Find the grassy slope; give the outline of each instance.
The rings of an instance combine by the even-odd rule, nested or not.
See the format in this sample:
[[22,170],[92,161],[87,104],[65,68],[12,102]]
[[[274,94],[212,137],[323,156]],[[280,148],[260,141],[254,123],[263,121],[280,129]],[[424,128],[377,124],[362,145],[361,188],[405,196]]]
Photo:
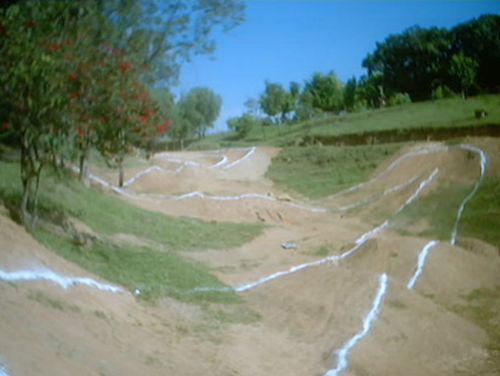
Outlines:
[[[76,217],[100,234],[128,233],[166,245],[169,251],[160,251],[131,245],[127,247],[117,247],[104,241],[94,241],[90,246],[84,247],[76,244],[70,239],[42,229],[36,230],[34,234],[42,243],[59,254],[104,278],[133,290],[137,288],[141,289],[143,298],[153,298],[164,295],[168,295],[190,301],[204,300],[230,302],[238,300],[235,294],[207,293],[192,294],[193,287],[206,286],[223,286],[209,272],[206,267],[184,260],[176,251],[213,248],[223,249],[237,246],[249,241],[261,232],[262,226],[258,225],[206,222],[190,219],[176,219],[156,213],[143,210],[130,205],[119,199],[84,187],[68,175],[61,179],[52,173],[46,173],[42,179],[40,199],[41,218],[61,224],[67,214]],[[18,208],[20,199],[19,164],[0,161],[0,202],[11,208]]]
[[270,178],[282,188],[286,190],[291,190],[313,199],[324,197],[333,194],[367,179],[368,175],[384,160],[400,149],[401,144],[387,144],[385,145],[342,147],[319,147],[315,146],[299,147],[292,147],[284,149],[273,161],[267,175]]
[[[120,233],[125,233],[162,243],[172,250],[215,249],[231,248],[252,240],[262,229],[261,225],[208,222],[186,218],[176,219],[157,213],[144,210],[128,204],[118,198],[108,194],[101,194],[92,189],[87,189],[72,178],[59,179],[53,174],[44,174],[41,184],[40,203],[41,212],[55,219],[65,213],[78,218],[97,232],[109,235]],[[0,196],[16,205],[20,202],[20,188],[19,167],[17,163],[0,162]]]
[[[364,111],[343,116],[328,116],[298,124],[266,127],[266,138],[261,128],[254,129],[244,140],[233,140],[234,135],[230,133],[220,134],[209,136],[200,143],[193,144],[191,148],[212,148],[236,146],[265,145],[280,146],[290,144],[307,135],[338,135],[362,133],[368,131],[397,129],[399,130],[419,128],[459,127],[463,126],[487,124],[500,124],[500,95],[491,95],[487,96],[473,97],[464,100],[458,98],[416,103],[376,110]],[[487,118],[478,120],[474,118],[474,110],[484,108],[488,113]]]

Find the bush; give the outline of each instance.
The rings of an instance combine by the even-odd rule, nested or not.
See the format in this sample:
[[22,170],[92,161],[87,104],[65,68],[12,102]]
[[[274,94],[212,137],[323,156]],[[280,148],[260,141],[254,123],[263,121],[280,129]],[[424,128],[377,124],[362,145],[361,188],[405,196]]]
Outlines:
[[447,98],[452,98],[457,96],[455,92],[454,92],[448,87],[444,85],[440,86],[439,86],[432,92],[431,97],[434,100],[442,99]]
[[388,103],[389,106],[394,106],[407,104],[411,103],[411,99],[408,93],[397,93],[395,94],[389,98]]
[[227,123],[229,128],[235,132],[238,139],[241,139],[247,136],[255,125],[257,124],[258,120],[249,114],[241,115],[243,116],[228,119]]

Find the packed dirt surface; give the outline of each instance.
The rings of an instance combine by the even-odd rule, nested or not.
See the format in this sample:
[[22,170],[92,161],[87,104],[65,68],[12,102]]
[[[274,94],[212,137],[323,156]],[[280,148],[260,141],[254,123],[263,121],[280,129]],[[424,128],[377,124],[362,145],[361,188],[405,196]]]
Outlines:
[[[264,175],[278,149],[256,148],[198,152],[162,153],[126,171],[126,187],[112,193],[137,206],[174,216],[194,217],[209,221],[258,222],[268,224],[261,236],[237,249],[209,250],[183,253],[185,257],[207,265],[222,282],[236,288],[261,280],[250,288],[239,292],[244,302],[236,307],[211,305],[207,308],[166,299],[153,306],[140,303],[130,292],[112,293],[78,285],[65,289],[49,281],[0,282],[0,376],[3,368],[8,375],[298,375],[350,375],[496,375],[498,371],[492,363],[487,349],[489,338],[484,329],[459,314],[455,308],[468,303],[465,296],[477,289],[496,289],[500,284],[500,258],[497,248],[480,241],[458,237],[456,246],[442,240],[430,251],[414,288],[407,288],[408,281],[415,274],[420,251],[432,239],[406,235],[395,227],[395,214],[429,193],[453,184],[466,184],[472,188],[481,176],[479,153],[456,146],[451,147],[438,143],[422,143],[406,147],[379,167],[366,183],[322,200],[312,201],[278,189]],[[86,276],[105,282],[45,249],[3,211],[0,215],[0,270],[9,271],[46,268],[66,276]],[[484,150],[489,157],[485,175],[500,171],[500,141],[486,138],[469,140],[471,144]],[[116,180],[116,172],[91,167],[92,174],[110,183]],[[384,272],[389,279],[378,310],[374,304]],[[339,368],[341,348],[347,352],[345,368]],[[375,314],[369,328],[362,334],[372,307]],[[232,320],[220,320],[214,312],[233,314]],[[127,228],[116,237],[128,242]],[[407,225],[414,229],[423,224],[417,220]],[[276,272],[284,273],[265,280]],[[348,342],[360,334],[354,344]]]

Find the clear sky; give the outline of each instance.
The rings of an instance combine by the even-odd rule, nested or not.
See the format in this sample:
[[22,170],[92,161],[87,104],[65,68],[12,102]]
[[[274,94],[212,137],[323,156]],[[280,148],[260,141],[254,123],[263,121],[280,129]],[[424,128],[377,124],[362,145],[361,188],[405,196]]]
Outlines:
[[217,49],[212,57],[196,57],[182,69],[179,86],[173,90],[177,94],[185,92],[196,86],[208,86],[223,98],[221,114],[215,125],[217,131],[226,130],[226,121],[228,117],[241,115],[245,111],[244,102],[250,98],[257,99],[263,91],[265,80],[281,83],[287,88],[290,81],[302,83],[316,71],[327,73],[333,70],[343,82],[353,76],[358,77],[365,73],[361,63],[365,56],[374,50],[377,41],[383,41],[389,34],[398,33],[413,25],[425,27],[436,26],[448,28],[486,13],[500,14],[500,1],[441,1],[437,0],[417,1],[322,1],[318,0],[302,1],[255,0],[246,2],[246,21],[228,34],[216,34]]

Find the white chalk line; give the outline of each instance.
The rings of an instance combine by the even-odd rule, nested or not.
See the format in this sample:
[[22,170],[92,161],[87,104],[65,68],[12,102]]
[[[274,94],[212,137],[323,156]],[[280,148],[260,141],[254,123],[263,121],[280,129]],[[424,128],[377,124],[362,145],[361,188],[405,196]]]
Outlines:
[[8,282],[36,281],[39,280],[48,281],[53,283],[66,290],[76,285],[81,285],[107,292],[116,293],[123,292],[122,288],[115,286],[98,282],[91,278],[85,277],[69,277],[58,274],[49,269],[41,268],[37,270],[24,270],[12,271],[10,272],[0,269],[0,280]]
[[410,279],[407,285],[408,290],[409,289],[413,289],[418,279],[423,271],[428,254],[432,248],[434,248],[439,242],[435,240],[432,240],[425,244],[425,245],[420,252],[418,258],[417,266],[415,271],[413,275]]
[[[313,261],[293,266],[286,270],[280,271],[267,275],[256,280],[238,285],[231,288],[214,288],[200,287],[194,290],[202,292],[211,291],[218,291],[222,292],[227,291],[244,292],[262,285],[266,283],[288,275],[293,274],[302,270],[321,265],[342,260],[350,256],[362,247],[361,246],[384,229],[390,224],[390,220],[387,220],[378,226],[364,233],[356,239],[353,247],[339,255],[334,255]],[[423,180],[413,194],[400,206],[396,212],[397,214],[417,198],[425,187],[429,185],[438,174],[438,170],[436,167],[427,179]]]
[[[465,198],[462,202],[458,210],[457,215],[451,235],[450,240],[450,245],[455,245],[458,234],[458,226],[466,205],[476,193],[483,178],[486,170],[488,157],[486,153],[481,148],[466,144],[460,144],[459,147],[466,150],[469,150],[480,155],[480,176],[473,189]],[[435,247],[438,243],[435,239],[427,243],[422,249],[419,254],[416,269],[414,274],[409,281],[407,285],[407,289],[413,289],[425,266],[427,256],[431,249]]]
[[404,161],[409,158],[431,154],[435,153],[442,152],[449,150],[448,146],[438,145],[434,145],[430,146],[424,145],[403,155],[391,163],[386,169],[381,172],[376,176],[364,182],[359,183],[342,191],[336,193],[336,194],[329,196],[330,199],[344,194],[350,193],[364,186],[372,183],[384,176],[398,166]]
[[241,163],[252,156],[255,152],[256,151],[256,147],[254,146],[250,148],[250,149],[244,156],[237,160],[236,160],[229,164],[223,167],[224,170],[230,169]]
[[379,286],[370,310],[363,320],[362,330],[356,334],[351,338],[336,352],[337,360],[337,364],[335,368],[331,369],[325,373],[325,376],[337,376],[342,371],[347,368],[348,362],[347,358],[350,351],[357,343],[367,335],[371,328],[379,313],[385,296],[387,292],[388,278],[384,272],[379,278]]
[[5,366],[0,358],[0,376],[9,376],[8,370],[6,364]]

